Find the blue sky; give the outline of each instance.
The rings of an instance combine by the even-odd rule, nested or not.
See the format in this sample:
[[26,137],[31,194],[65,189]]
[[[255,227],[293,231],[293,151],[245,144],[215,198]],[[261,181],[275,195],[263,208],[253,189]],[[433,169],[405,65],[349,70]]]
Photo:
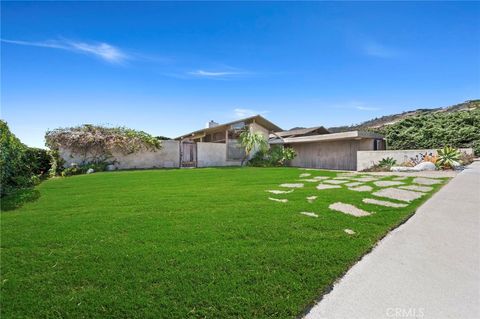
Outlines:
[[42,147],[45,130],[86,123],[127,126],[154,134],[173,137],[201,128],[210,120],[223,122],[258,112],[285,129],[297,126],[331,126],[357,123],[371,118],[416,108],[445,106],[480,97],[480,4],[473,2],[335,2],[280,2],[208,3],[114,2],[54,3],[2,2],[1,23],[1,117],[7,121],[13,131],[25,144]]

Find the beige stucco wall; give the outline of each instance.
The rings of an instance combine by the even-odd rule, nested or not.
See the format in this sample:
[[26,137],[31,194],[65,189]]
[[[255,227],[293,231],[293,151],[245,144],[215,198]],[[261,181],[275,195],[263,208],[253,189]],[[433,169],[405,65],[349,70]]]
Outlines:
[[[155,152],[151,151],[141,152],[125,155],[118,153],[113,153],[113,158],[116,162],[115,166],[118,169],[152,168],[168,168],[179,167],[179,141],[167,140],[162,142],[162,149]],[[84,159],[82,156],[72,155],[70,151],[65,149],[60,149],[60,155],[65,160],[67,168],[73,163],[81,164]]]
[[363,139],[361,140],[343,140],[323,142],[299,143],[289,145],[297,152],[297,157],[291,161],[290,165],[298,167],[319,168],[327,169],[350,170],[356,170],[357,160],[357,150],[369,150],[373,149],[373,139]]
[[226,143],[220,143],[198,142],[197,145],[197,167],[225,166],[236,166],[240,165],[240,161],[226,161]]
[[251,132],[257,132],[262,134],[267,140],[269,136],[269,132],[267,129],[260,125],[256,123],[252,123],[248,125]]
[[[390,157],[396,160],[398,164],[408,161],[413,157],[417,155],[428,153],[429,154],[437,155],[437,149],[419,149],[417,150],[395,150],[373,151],[359,151],[357,154],[357,170],[360,171],[371,167],[377,163],[384,158]],[[468,154],[473,154],[473,148],[466,148],[464,149],[459,150]]]

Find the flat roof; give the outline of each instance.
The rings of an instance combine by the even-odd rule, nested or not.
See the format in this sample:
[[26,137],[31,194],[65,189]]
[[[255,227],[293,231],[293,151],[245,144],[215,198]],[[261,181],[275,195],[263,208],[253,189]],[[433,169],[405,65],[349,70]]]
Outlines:
[[278,138],[269,140],[269,144],[288,144],[299,143],[318,142],[322,142],[340,140],[357,140],[369,138],[384,139],[384,137],[380,134],[364,131],[350,131],[346,132],[336,133],[317,135],[305,136],[300,137],[282,138]]

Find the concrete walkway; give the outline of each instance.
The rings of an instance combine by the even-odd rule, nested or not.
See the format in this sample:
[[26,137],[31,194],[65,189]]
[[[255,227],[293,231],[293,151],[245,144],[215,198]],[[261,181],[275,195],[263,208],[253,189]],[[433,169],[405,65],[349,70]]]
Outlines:
[[311,319],[356,318],[432,318],[436,319],[449,318],[461,319],[480,318],[480,162],[474,162],[470,167],[459,174],[423,205],[418,209],[417,213],[404,224],[385,237],[372,252],[359,261],[310,312],[305,318]]

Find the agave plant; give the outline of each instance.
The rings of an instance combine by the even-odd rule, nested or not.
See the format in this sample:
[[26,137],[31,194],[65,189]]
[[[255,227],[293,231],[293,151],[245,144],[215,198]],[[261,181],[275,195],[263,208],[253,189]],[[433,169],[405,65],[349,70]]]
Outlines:
[[438,157],[436,163],[437,166],[443,169],[446,169],[453,168],[460,165],[460,154],[459,150],[449,146],[447,146],[442,149],[438,149]]
[[395,159],[391,157],[386,157],[388,158],[383,158],[383,159],[379,161],[378,166],[386,168],[389,168],[397,164]]

